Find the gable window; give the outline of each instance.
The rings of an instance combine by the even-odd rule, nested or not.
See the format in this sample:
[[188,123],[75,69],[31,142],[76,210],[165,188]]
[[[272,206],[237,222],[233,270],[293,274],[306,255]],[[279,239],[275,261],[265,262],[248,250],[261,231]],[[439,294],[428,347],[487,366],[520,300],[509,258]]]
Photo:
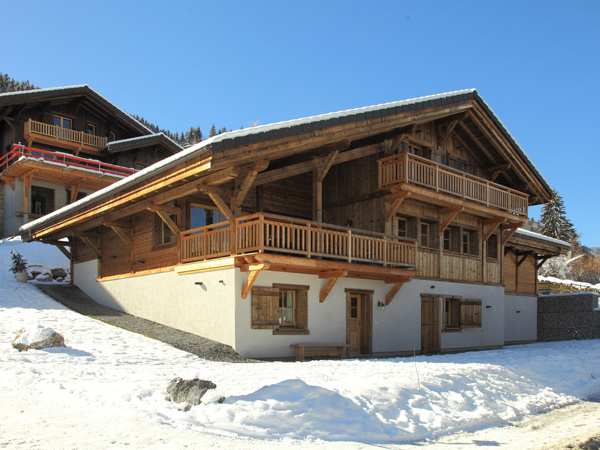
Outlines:
[[86,133],[90,135],[95,135],[96,133],[96,128],[95,124],[89,123],[87,123],[86,126]]
[[459,297],[444,297],[443,321],[444,331],[458,331],[464,328],[481,328],[482,324],[482,300],[462,299]]
[[111,130],[108,134],[108,142],[112,142],[116,141],[116,136],[114,132],[112,131]]
[[308,325],[308,286],[284,284],[273,284],[273,287],[252,287],[252,316],[251,325],[252,329],[272,329],[274,335],[297,334],[309,334]]
[[61,128],[70,129],[72,129],[72,121],[71,119],[60,116],[53,116],[53,125],[57,126]]
[[499,252],[498,249],[498,242],[499,242],[497,234],[492,234],[488,239],[486,244],[487,246],[487,257],[491,259],[498,259]]

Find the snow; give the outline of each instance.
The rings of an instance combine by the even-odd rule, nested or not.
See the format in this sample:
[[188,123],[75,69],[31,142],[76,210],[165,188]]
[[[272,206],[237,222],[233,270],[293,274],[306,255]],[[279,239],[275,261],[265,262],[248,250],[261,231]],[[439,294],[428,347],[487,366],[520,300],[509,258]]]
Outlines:
[[567,242],[538,233],[532,231],[519,228],[515,233],[518,234],[542,241],[544,241],[566,248],[571,248],[571,245]]
[[[205,448],[233,449],[262,448],[365,448],[369,446],[389,448],[414,440],[447,439],[459,431],[484,430],[600,395],[600,340],[552,342],[508,347],[501,350],[409,358],[230,364],[206,361],[162,343],[72,312],[48,297],[31,284],[17,283],[8,270],[10,249],[18,249],[30,262],[47,266],[64,265],[66,258],[51,246],[12,239],[0,241],[0,446],[11,448],[78,448],[97,449],[109,447],[138,449]],[[185,412],[182,406],[165,401],[167,385],[176,376],[212,380],[217,386],[208,401]],[[21,328],[28,326],[49,327],[64,336],[66,347],[19,352],[9,345]],[[227,398],[222,405],[215,401],[221,394]]]

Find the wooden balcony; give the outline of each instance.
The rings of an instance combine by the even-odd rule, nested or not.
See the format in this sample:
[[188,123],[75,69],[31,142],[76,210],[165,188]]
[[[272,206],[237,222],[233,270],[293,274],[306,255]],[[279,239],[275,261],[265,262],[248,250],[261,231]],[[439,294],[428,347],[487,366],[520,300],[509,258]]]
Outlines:
[[448,167],[408,153],[397,154],[379,160],[379,189],[392,188],[403,183],[424,188],[451,197],[457,198],[470,203],[501,211],[523,218],[527,218],[528,206],[528,195],[501,185]]
[[80,151],[95,154],[100,154],[107,142],[107,138],[65,128],[36,121],[30,119],[25,123],[24,136],[30,146],[32,142],[38,142],[75,151],[76,153]]
[[376,265],[380,267],[414,269],[416,262],[416,241],[383,234],[268,214],[259,213],[238,218],[233,225],[228,221],[181,232],[180,237],[180,248],[181,263],[186,263],[254,253],[262,254],[267,253],[297,257],[308,259],[332,261],[354,264]]

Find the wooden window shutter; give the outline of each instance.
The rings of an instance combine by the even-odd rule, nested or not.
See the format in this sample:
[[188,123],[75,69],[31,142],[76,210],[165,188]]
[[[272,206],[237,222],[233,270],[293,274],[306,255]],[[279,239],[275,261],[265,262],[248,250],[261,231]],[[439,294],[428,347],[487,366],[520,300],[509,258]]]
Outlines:
[[304,289],[297,290],[296,299],[297,327],[301,329],[308,329],[308,290]]
[[274,329],[279,327],[279,288],[267,287],[252,287],[252,329]]
[[461,328],[480,328],[482,325],[482,304],[481,300],[472,300],[466,299],[461,301],[460,310],[460,324]]

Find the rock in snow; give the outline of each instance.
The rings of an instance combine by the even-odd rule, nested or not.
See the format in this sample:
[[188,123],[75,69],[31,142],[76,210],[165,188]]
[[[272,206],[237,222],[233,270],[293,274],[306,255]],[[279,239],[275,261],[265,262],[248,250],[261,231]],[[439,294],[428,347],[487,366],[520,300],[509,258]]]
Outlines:
[[26,351],[32,349],[41,349],[53,347],[64,347],[64,337],[52,329],[37,325],[37,326],[21,329],[13,341],[12,346],[20,351]]
[[197,379],[187,380],[177,377],[171,381],[167,388],[168,400],[177,403],[187,402],[190,405],[199,405],[204,394],[210,389],[215,389],[216,385],[210,381]]

